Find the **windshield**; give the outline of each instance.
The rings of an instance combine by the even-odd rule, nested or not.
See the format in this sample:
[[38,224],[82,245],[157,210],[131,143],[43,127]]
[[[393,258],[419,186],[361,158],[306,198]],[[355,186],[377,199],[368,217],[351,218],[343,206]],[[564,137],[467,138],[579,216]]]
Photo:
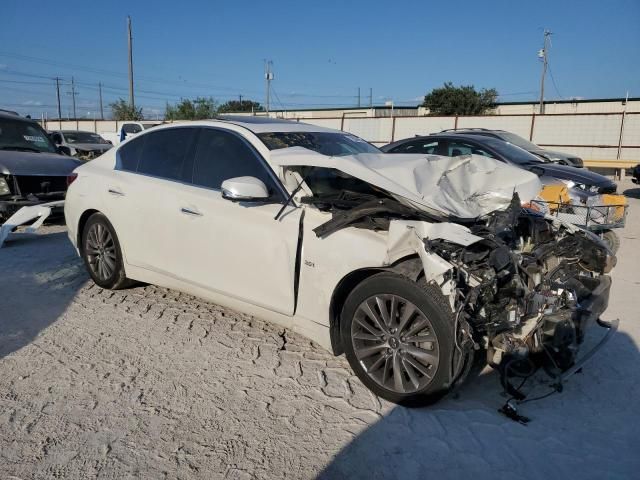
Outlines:
[[32,151],[35,152],[56,152],[56,148],[50,140],[47,134],[37,123],[33,122],[3,118],[0,118],[0,150]]
[[533,143],[528,141],[516,134],[509,132],[501,132],[500,135],[502,139],[510,143],[519,147],[523,148],[528,151],[535,150],[540,150],[540,147]]
[[95,144],[107,144],[109,143],[98,134],[93,132],[73,131],[65,131],[62,132],[67,143],[72,144],[78,143]]
[[544,163],[544,161],[537,156],[520,147],[508,142],[492,138],[488,138],[484,141],[487,145],[511,162],[517,164],[522,165],[534,163]]
[[155,126],[157,126],[157,124],[153,123],[142,123],[142,126],[144,130],[149,129]]
[[269,150],[274,150],[291,147],[303,147],[316,152],[329,156],[340,156],[351,155],[361,153],[380,153],[379,149],[363,140],[353,135],[341,133],[325,132],[270,132],[257,134]]

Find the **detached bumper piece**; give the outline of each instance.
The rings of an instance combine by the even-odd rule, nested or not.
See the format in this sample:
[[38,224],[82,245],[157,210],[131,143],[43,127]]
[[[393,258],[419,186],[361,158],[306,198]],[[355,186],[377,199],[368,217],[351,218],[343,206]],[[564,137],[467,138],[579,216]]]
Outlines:
[[504,370],[501,373],[501,382],[506,392],[512,397],[497,411],[510,419],[522,424],[526,425],[531,419],[518,413],[517,405],[528,402],[542,399],[552,394],[563,390],[563,383],[569,378],[583,368],[595,355],[613,336],[617,332],[619,325],[619,318],[608,322],[598,317],[595,322],[600,327],[607,330],[606,332],[596,345],[574,362],[571,367],[553,376],[547,369],[547,371],[555,381],[551,386],[551,390],[547,393],[538,397],[529,398],[518,389],[523,386],[527,379],[535,373],[536,369],[532,369],[530,373],[520,377],[524,379],[518,388],[513,387],[509,382]]
[[34,233],[54,211],[62,211],[64,204],[64,200],[57,201],[30,206],[23,207],[10,217],[5,223],[0,226],[0,249],[10,233],[17,227],[28,223],[33,222],[26,230],[27,233]]

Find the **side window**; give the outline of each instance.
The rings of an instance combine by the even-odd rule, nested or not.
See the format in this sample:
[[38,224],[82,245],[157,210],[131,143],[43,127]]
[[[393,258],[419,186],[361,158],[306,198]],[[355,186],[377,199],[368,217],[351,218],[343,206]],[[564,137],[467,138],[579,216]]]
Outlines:
[[137,171],[139,159],[146,136],[141,136],[143,137],[133,139],[133,140],[119,147],[116,153],[116,169],[129,171],[133,172]]
[[397,147],[392,150],[393,153],[406,153],[429,154],[436,154],[438,149],[439,141],[420,140],[418,141],[409,142]]
[[60,133],[53,133],[51,136],[52,141],[57,145],[61,145],[63,143],[62,136]]
[[124,124],[122,128],[124,132],[128,134],[133,134],[138,133],[143,130],[142,129],[138,124]]
[[171,128],[169,129],[157,131],[141,136],[140,140],[144,140],[144,144],[139,159],[137,172],[162,178],[174,180],[182,180],[186,178],[183,175],[185,160],[193,143],[194,137],[197,129],[193,128]]
[[448,147],[447,152],[447,156],[453,157],[465,155],[468,155],[472,153],[472,149],[471,145],[460,142],[450,141]]
[[479,155],[491,158],[495,158],[494,156],[485,150],[475,145],[467,143],[460,142],[450,141],[448,147],[448,151],[447,155],[453,157],[472,154]]
[[202,128],[200,132],[193,167],[193,184],[219,190],[223,181],[234,177],[249,176],[255,177],[263,181],[272,194],[277,190],[273,180],[267,170],[267,166],[263,165],[255,152],[240,138],[232,133],[210,128]]

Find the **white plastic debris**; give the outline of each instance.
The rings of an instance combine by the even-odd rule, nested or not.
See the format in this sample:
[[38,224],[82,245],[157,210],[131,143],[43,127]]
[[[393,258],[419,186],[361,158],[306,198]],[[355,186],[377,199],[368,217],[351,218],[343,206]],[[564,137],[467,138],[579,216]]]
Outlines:
[[17,227],[34,221],[26,230],[27,233],[34,233],[44,222],[50,215],[53,208],[64,206],[64,200],[51,202],[32,206],[22,207],[3,224],[0,227],[0,249],[10,233]]

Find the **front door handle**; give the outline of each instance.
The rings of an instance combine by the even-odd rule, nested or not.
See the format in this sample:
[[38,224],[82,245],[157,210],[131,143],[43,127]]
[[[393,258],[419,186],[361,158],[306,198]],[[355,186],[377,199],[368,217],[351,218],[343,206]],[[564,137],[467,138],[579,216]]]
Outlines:
[[181,207],[181,213],[192,216],[203,216],[203,214],[198,211],[191,209],[183,207],[182,209]]
[[108,188],[108,193],[112,194],[113,195],[120,196],[124,196],[126,195],[122,192],[118,190],[111,188],[109,190]]

